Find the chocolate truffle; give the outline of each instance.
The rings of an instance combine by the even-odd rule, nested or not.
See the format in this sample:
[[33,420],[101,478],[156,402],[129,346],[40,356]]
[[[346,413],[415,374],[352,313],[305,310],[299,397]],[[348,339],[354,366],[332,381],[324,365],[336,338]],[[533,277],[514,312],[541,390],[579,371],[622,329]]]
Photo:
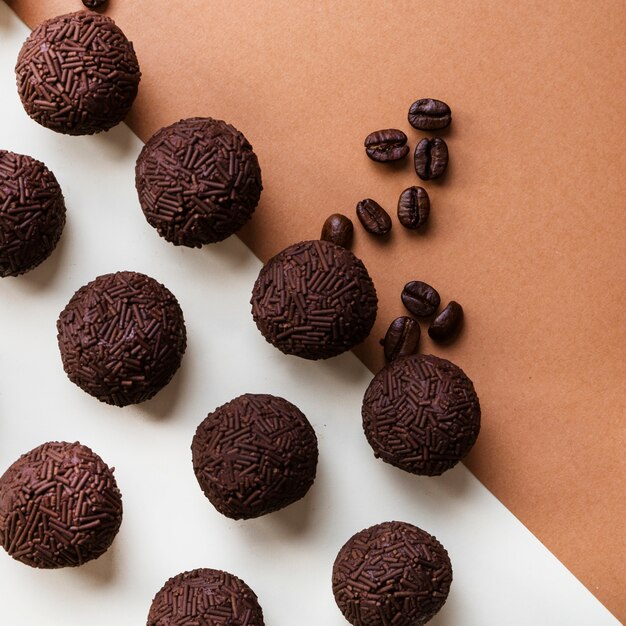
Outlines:
[[41,125],[54,131],[71,135],[86,135],[108,130],[119,123],[126,117],[137,94],[141,74],[132,44],[110,18],[86,10],[48,19],[38,26],[26,40],[20,52],[16,67],[18,91],[27,114]]
[[77,291],[62,312],[57,323],[58,341],[64,368],[70,380],[88,393],[108,404],[123,406],[142,402],[152,397],[169,382],[180,365],[186,346],[186,332],[183,314],[175,297],[166,287],[144,274],[126,271],[100,276]]
[[182,573],[168,580],[154,598],[148,615],[147,626],[264,626],[263,614],[256,595],[246,583],[232,574],[218,570],[204,568]]
[[459,367],[448,361],[432,355],[414,355],[392,361],[375,376],[365,393],[362,408],[363,426],[365,434],[377,457],[408,472],[423,475],[439,475],[456,465],[471,449],[479,433],[481,415],[479,401],[471,381]]
[[285,399],[269,395],[245,394],[216,409],[199,425],[192,443],[193,467],[200,486],[207,497],[219,512],[233,519],[254,518],[280,509],[304,497],[314,481],[318,457],[317,438],[311,425],[300,410]]
[[41,263],[51,254],[58,242],[65,224],[66,210],[62,191],[53,173],[41,162],[31,157],[0,150],[0,277],[16,276],[28,271]]
[[164,238],[175,245],[198,247],[223,240],[241,228],[251,217],[258,203],[262,189],[261,173],[257,158],[250,144],[241,132],[223,121],[210,118],[189,118],[163,128],[150,138],[138,158],[136,166],[136,186],[141,206],[148,222]]
[[78,566],[100,556],[109,548],[119,529],[122,519],[122,500],[112,470],[89,448],[79,443],[48,442],[21,456],[0,478],[0,541],[5,550],[15,559],[32,567],[49,569]]
[[439,611],[446,601],[452,580],[452,568],[447,552],[435,537],[411,524],[394,521],[375,525],[356,534],[342,547],[334,563],[332,577],[333,592],[338,606],[346,619],[355,626],[420,626],[426,623]]
[[356,346],[368,336],[375,321],[377,309],[377,297],[374,285],[363,263],[353,253],[328,241],[313,240],[294,244],[273,257],[262,269],[254,286],[251,303],[253,318],[265,339],[283,352],[312,360],[333,357]]

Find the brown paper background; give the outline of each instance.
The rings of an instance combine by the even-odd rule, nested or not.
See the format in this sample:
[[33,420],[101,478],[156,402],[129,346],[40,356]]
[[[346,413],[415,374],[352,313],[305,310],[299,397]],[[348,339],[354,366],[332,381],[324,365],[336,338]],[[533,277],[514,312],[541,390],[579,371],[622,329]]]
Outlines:
[[[298,239],[317,237],[326,215],[338,211],[353,217],[356,201],[370,196],[394,212],[400,190],[419,182],[408,159],[400,166],[381,166],[366,159],[361,142],[370,131],[391,126],[407,131],[412,148],[421,135],[406,123],[407,106],[418,97],[438,97],[453,108],[453,125],[445,134],[452,157],[443,181],[424,184],[431,197],[431,221],[425,234],[409,233],[396,222],[390,240],[378,241],[356,226],[355,252],[364,259],[376,283],[382,305],[375,331],[358,354],[373,371],[381,365],[380,338],[392,318],[404,312],[398,296],[405,281],[420,278],[438,287],[444,302],[454,297],[466,307],[466,324],[460,340],[448,347],[432,346],[426,335],[421,348],[456,360],[475,380],[484,412],[483,432],[466,465],[618,617],[626,619],[624,410],[625,270],[624,98],[626,9],[622,0],[489,1],[345,0],[302,1],[110,0],[108,12],[134,41],[144,74],[139,97],[128,123],[144,141],[161,126],[191,115],[209,115],[230,121],[246,133],[261,158],[265,186],[261,206],[242,238],[262,260]],[[81,8],[79,0],[13,0],[8,2],[31,26],[45,17]]]

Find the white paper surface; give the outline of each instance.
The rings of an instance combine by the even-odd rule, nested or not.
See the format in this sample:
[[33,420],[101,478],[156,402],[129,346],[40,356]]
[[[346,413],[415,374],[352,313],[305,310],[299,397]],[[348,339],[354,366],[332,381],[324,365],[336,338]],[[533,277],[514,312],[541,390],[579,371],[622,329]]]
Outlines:
[[[431,623],[436,626],[604,626],[618,623],[590,594],[462,465],[439,478],[418,478],[376,461],[361,431],[360,403],[371,375],[351,353],[327,362],[311,363],[284,356],[263,341],[251,318],[248,297],[261,264],[237,238],[200,250],[179,249],[163,241],[144,220],[134,191],[134,162],[142,145],[124,125],[103,136],[79,138],[61,136],[39,127],[23,113],[14,85],[13,65],[28,29],[0,2],[0,147],[42,159],[56,175],[67,199],[67,225],[58,248],[42,266],[19,278],[0,279],[0,473],[21,454],[48,440],[78,440],[91,447],[112,467],[123,495],[124,521],[110,552],[81,568],[52,571],[33,570],[0,553],[0,579],[3,590],[1,625],[128,626],[145,623],[152,597],[169,576],[197,567],[223,568],[243,578],[258,594],[267,626],[347,625],[334,603],[329,578],[337,549],[355,532],[374,523],[395,519],[411,522],[436,535],[449,551],[455,574],[449,602]],[[69,382],[63,371],[56,343],[55,319],[76,289],[100,274],[123,269],[141,271],[164,283],[179,298],[188,326],[188,350],[173,382],[152,401],[122,410],[99,403]],[[215,407],[244,392],[280,394],[300,407],[314,425],[321,445],[317,481],[305,499],[280,512],[253,521],[233,522],[217,513],[199,489],[192,470],[190,444],[197,425]]]

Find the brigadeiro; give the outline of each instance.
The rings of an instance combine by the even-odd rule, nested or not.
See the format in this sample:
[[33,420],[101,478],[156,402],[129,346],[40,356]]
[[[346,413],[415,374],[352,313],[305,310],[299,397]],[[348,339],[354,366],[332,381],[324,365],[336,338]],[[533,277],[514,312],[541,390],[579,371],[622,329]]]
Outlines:
[[58,341],[64,368],[70,380],[85,391],[103,402],[118,406],[140,403],[152,397],[169,382],[180,365],[186,346],[186,330],[182,311],[175,296],[164,286],[152,278],[140,273],[124,271],[100,276],[77,291],[62,312],[57,323]]
[[52,252],[58,243],[66,221],[66,211],[63,194],[55,176],[43,163],[31,157],[7,151],[0,150],[0,277],[17,276],[32,269],[44,261]]
[[242,133],[226,122],[209,118],[189,118],[163,128],[150,138],[138,158],[136,166],[136,185],[141,206],[148,223],[164,238],[175,245],[198,247],[223,240],[239,230],[251,217],[259,201],[262,189],[261,172],[257,158],[250,144]]
[[270,259],[262,269],[254,286],[251,302],[254,321],[266,340],[285,353],[313,360],[332,357],[351,349],[368,337],[376,317],[377,299],[375,287],[363,263],[347,249],[326,241],[314,240],[294,244]]
[[318,457],[317,439],[311,424],[298,408],[283,398],[262,394],[245,394],[216,409],[198,427],[192,443],[193,467],[200,486],[207,497],[219,512],[233,519],[254,518],[280,509],[304,497],[314,482]]
[[361,531],[353,536],[340,550],[333,566],[332,579],[333,593],[338,606],[346,619],[355,626],[420,626],[426,623],[439,611],[446,601],[452,580],[452,570],[447,551],[435,537],[415,526],[404,522],[391,521],[379,524]]
[[412,355],[392,361],[375,376],[365,393],[362,407],[363,427],[367,438],[376,456],[384,461],[411,473],[423,475],[439,475],[456,465],[469,451],[476,441],[480,428],[480,405],[472,382],[460,368],[447,360],[431,355]]
[[20,51],[16,67],[17,84],[20,97],[27,114],[41,125],[54,131],[71,135],[86,135],[108,130],[122,121],[129,111],[137,94],[141,74],[132,43],[109,17],[86,11],[82,11],[52,18],[39,25],[28,38]]
[[29,566],[48,569],[78,566],[102,555],[111,545],[119,529],[122,519],[122,499],[112,471],[100,457],[89,448],[79,443],[48,442],[21,456],[0,478],[0,541],[5,550],[15,559]]
[[169,579],[156,595],[151,605],[146,626],[264,626],[263,614],[256,595],[244,581],[227,572],[213,569],[204,568],[182,573]]

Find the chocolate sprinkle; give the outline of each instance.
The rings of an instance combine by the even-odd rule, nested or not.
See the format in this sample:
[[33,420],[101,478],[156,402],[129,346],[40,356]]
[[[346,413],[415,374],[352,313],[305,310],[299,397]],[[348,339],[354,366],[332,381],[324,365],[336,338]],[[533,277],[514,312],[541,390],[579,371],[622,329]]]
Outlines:
[[57,323],[58,342],[65,371],[72,382],[103,402],[118,406],[139,403],[152,397],[169,382],[180,365],[186,346],[186,331],[183,315],[177,300],[166,287],[146,275],[127,271],[100,276],[77,291],[61,314]]
[[223,121],[210,118],[189,118],[161,129],[148,141],[139,156],[136,166],[136,185],[141,206],[147,220],[163,238],[175,245],[198,247],[223,240],[241,228],[251,217],[259,201],[262,188],[261,173],[257,158],[250,144],[241,132]]
[[251,300],[253,317],[260,331],[267,340],[283,352],[312,360],[332,357],[351,349],[367,337],[375,321],[377,309],[377,297],[374,285],[363,263],[348,250],[326,241],[315,240],[293,244],[268,261],[261,271],[254,287]]
[[78,443],[48,442],[21,456],[0,478],[0,541],[5,550],[16,560],[36,568],[57,568],[78,566],[100,556],[109,548],[119,529],[122,519],[122,500],[112,470],[89,448]]
[[438,475],[451,468],[470,451],[476,440],[480,429],[480,405],[472,383],[460,368],[447,360],[431,355],[415,355],[395,360],[385,367],[375,376],[365,393],[362,408],[363,426],[365,434],[377,457],[408,472],[423,475]]
[[204,568],[182,573],[168,580],[154,598],[148,615],[147,626],[264,626],[263,614],[256,595],[244,581],[225,571]]
[[421,626],[430,620],[443,606],[447,598],[452,580],[452,570],[447,551],[435,537],[417,527],[407,523],[394,521],[382,523],[363,530],[353,536],[341,549],[334,563],[332,577],[333,592],[338,606],[346,619],[355,626]]
[[0,277],[17,276],[32,269],[44,261],[52,252],[58,243],[65,224],[66,210],[62,191],[53,173],[41,162],[31,157],[6,151],[0,149]]
[[18,91],[27,114],[41,125],[54,131],[71,135],[86,135],[108,130],[122,121],[128,113],[137,94],[141,74],[132,44],[110,18],[87,11],[81,11],[45,20],[31,33],[20,51],[16,67]]
[[192,443],[193,468],[202,490],[218,511],[233,519],[253,518],[278,510],[304,497],[314,482],[318,457],[317,439],[311,424],[298,408],[283,398],[267,395],[245,394],[218,408],[199,425]]

